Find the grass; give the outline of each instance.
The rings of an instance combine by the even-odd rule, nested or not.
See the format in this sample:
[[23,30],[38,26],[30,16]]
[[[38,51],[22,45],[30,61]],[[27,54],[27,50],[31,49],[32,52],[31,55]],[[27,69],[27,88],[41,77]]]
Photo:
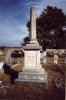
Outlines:
[[[46,64],[42,64],[42,67],[46,69],[44,70],[46,70],[48,74],[48,78],[47,87],[35,87],[31,85],[30,86],[24,85],[25,86],[21,85],[23,86],[17,86],[13,84],[11,84],[10,76],[7,75],[3,73],[0,73],[0,80],[2,80],[4,85],[9,87],[6,87],[6,93],[4,94],[0,94],[0,99],[4,99],[19,100],[37,100],[35,99],[40,100],[65,100],[65,67],[66,65],[64,63],[64,58],[62,57],[59,58],[59,64],[53,64],[53,57],[47,57],[47,62]],[[24,58],[22,59],[16,59],[19,60],[20,64],[16,64],[16,65],[13,69],[16,71],[20,71],[24,65]],[[61,81],[62,78],[62,83],[64,84],[61,84],[61,87],[57,87],[55,82],[57,81]]]
[[5,55],[0,55],[0,62],[4,62],[5,60]]
[[[8,88],[7,86],[6,91],[7,92],[3,95],[4,94],[0,95],[0,99],[4,99],[19,100],[37,100],[35,99],[40,100],[65,100],[65,89],[63,88],[57,88],[55,84],[55,80],[60,80],[62,77],[64,83],[65,78],[64,80],[64,74],[63,74],[60,72],[54,72],[50,70],[48,73],[48,79],[47,88],[43,87],[35,87],[31,85],[30,86],[24,85],[25,86],[21,85],[23,86],[17,86],[12,84],[11,85],[9,80],[9,83],[7,83]],[[10,79],[8,77],[8,79],[6,81]],[[6,82],[2,83],[5,84],[5,83]]]

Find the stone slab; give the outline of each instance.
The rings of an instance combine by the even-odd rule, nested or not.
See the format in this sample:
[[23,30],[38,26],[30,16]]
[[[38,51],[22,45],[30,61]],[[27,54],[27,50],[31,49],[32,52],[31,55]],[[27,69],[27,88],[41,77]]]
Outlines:
[[47,72],[43,72],[45,73],[41,72],[43,73],[37,72],[39,73],[35,72],[34,73],[30,71],[31,72],[20,72],[18,76],[18,79],[15,80],[16,83],[14,84],[18,83],[16,84],[19,84],[18,81],[19,83],[20,81],[20,85],[23,81],[28,82],[38,82],[42,83],[40,82],[47,83]]
[[45,87],[46,88],[47,87],[47,83],[46,83],[42,81],[35,81],[31,80],[33,81],[25,80],[27,81],[24,80],[16,79],[14,82],[15,85],[19,85],[20,87],[20,85],[30,87],[28,86],[33,87],[38,87],[42,88]]
[[34,44],[39,46],[37,39],[32,39],[34,40],[30,39],[29,43],[32,45],[34,45]]
[[38,51],[34,50],[36,51],[32,50],[28,51],[30,50],[27,51],[26,49],[24,52],[25,54],[24,62],[25,60],[24,65],[24,69],[29,69],[27,68],[31,69],[30,68],[34,69],[38,69],[41,68],[40,61],[40,50],[36,50]]
[[38,51],[34,50],[36,51],[32,50],[28,51],[30,50],[27,51],[26,49],[24,53],[25,53],[25,55],[24,62],[25,60],[24,65],[24,67],[26,68],[30,68],[34,69],[32,68],[36,69],[39,68],[37,69],[41,68],[40,61],[40,50],[36,50]]
[[21,47],[25,50],[41,50],[42,48],[43,47],[32,44],[30,44],[26,46]]
[[44,73],[45,69],[44,71],[44,67],[43,69],[41,65],[40,68],[33,68],[23,67],[22,72],[28,72],[31,73],[29,72],[34,73]]
[[32,81],[37,81],[38,83],[38,81],[47,83],[47,75],[45,74],[46,75],[40,74],[22,74],[22,76],[19,76],[18,79],[23,80],[27,81],[25,80]]

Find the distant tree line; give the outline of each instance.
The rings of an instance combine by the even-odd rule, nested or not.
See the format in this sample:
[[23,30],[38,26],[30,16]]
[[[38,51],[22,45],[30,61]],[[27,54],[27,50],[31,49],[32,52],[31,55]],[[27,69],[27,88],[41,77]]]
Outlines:
[[[37,38],[40,45],[42,45],[43,49],[50,48],[58,48],[56,49],[61,48],[59,49],[65,48],[66,38],[66,30],[65,32],[64,28],[66,25],[66,16],[61,9],[59,9],[56,7],[47,6],[47,8],[43,10],[43,11],[40,16],[36,19],[36,21],[37,27],[36,25],[37,33]],[[28,36],[24,38],[24,44],[28,42],[29,41],[29,37]],[[30,21],[28,21],[27,25],[29,33],[30,33]]]

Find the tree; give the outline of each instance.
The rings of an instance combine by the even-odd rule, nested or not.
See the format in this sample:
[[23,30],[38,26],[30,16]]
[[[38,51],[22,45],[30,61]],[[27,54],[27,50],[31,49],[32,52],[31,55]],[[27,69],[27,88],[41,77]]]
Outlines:
[[[47,6],[47,7],[48,8],[44,9],[39,18],[36,19],[37,27],[37,37],[40,45],[41,43],[43,47],[43,49],[48,47],[49,48],[64,48],[64,45],[63,45],[65,41],[63,41],[64,39],[64,33],[63,28],[66,24],[66,16],[61,9],[59,9],[56,7]],[[27,24],[27,26],[30,33],[30,20]],[[61,44],[62,42],[62,46]]]
[[23,39],[23,43],[22,41],[21,46],[27,45],[25,44],[29,42],[29,36],[27,36]]

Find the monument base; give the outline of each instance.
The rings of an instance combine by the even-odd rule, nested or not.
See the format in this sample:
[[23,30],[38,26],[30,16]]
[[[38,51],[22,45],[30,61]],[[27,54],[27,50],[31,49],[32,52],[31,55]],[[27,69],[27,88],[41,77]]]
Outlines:
[[40,44],[26,44],[26,46],[23,46],[24,51],[25,55],[24,62],[25,60],[24,66],[22,70],[23,71],[19,73],[18,78],[19,79],[16,79],[14,83],[17,84],[19,84],[28,83],[28,82],[36,84],[36,83],[40,84],[41,83],[42,84],[47,83],[47,74],[44,69],[44,67],[43,69],[40,63],[40,54],[41,46],[38,45]]
[[47,87],[47,83],[45,82],[35,81],[31,81],[25,80],[27,81],[23,80],[17,79],[14,81],[14,84],[20,86],[20,85],[30,87],[35,87],[38,88],[36,87],[44,88],[42,87],[46,88]]
[[41,88],[47,88],[47,83],[45,82],[35,81],[31,81],[25,80],[27,81],[24,80],[16,79],[14,83],[14,84],[20,86],[21,84],[24,88],[25,86],[28,87]]
[[38,40],[32,40],[28,43],[32,44],[36,44],[39,45],[37,41]]
[[29,82],[34,84],[38,83],[38,84],[42,83],[41,84],[47,83],[47,74],[42,67],[42,70],[39,71],[38,68],[36,71],[35,69],[31,70],[32,69],[27,70],[27,69],[22,72],[19,73],[18,77],[19,78],[15,80],[14,83],[19,85],[20,84],[26,83]]

